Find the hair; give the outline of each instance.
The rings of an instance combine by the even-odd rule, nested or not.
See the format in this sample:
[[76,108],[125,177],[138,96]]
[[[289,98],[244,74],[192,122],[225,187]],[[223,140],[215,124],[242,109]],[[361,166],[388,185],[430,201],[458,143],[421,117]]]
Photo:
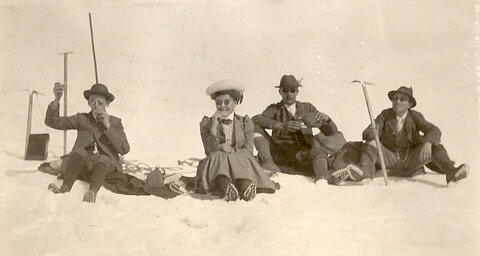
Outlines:
[[211,99],[215,100],[218,96],[222,95],[226,95],[226,94],[230,95],[237,104],[240,104],[243,100],[243,95],[238,92],[237,90],[233,90],[234,89],[230,90],[221,90],[216,92],[211,95]]

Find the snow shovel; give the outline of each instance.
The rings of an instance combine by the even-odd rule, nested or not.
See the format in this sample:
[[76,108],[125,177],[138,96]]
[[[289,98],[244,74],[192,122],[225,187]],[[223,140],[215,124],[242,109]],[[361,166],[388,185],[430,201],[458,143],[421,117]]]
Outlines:
[[[375,85],[373,84],[368,82],[356,80],[355,80],[350,83],[360,83],[362,86],[366,103],[370,118],[372,127],[375,131],[376,129],[376,125],[372,112],[369,98],[366,85]],[[388,180],[385,163],[383,154],[379,138],[378,133],[375,132],[375,140],[380,159],[381,166],[382,172],[384,179],[385,185],[388,186]]]
[[32,111],[33,105],[33,96],[35,95],[42,94],[35,90],[29,91],[29,102],[27,120],[27,125],[25,145],[25,151],[24,160],[46,160],[48,156],[48,151],[49,135],[48,133],[44,134],[31,134]]

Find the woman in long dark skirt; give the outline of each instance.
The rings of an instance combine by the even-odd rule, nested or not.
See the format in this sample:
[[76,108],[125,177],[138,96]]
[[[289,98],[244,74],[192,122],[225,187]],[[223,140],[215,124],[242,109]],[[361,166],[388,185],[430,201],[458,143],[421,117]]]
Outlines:
[[253,139],[254,124],[248,116],[241,116],[234,113],[236,106],[241,103],[243,97],[244,87],[236,82],[227,80],[223,80],[209,86],[205,91],[215,102],[216,112],[210,117],[204,116],[200,124],[201,136],[205,151],[206,157],[199,163],[195,180],[196,189],[201,192],[218,192],[227,201],[234,201],[239,198],[248,201],[254,198],[257,192],[274,193],[275,191],[274,184],[267,175],[254,158],[253,153],[254,144]]

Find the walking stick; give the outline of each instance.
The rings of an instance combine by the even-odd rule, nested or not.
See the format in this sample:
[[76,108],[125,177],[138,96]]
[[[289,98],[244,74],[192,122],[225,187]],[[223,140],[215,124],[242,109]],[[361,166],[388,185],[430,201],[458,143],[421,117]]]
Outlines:
[[[363,90],[366,103],[370,118],[372,127],[375,131],[376,129],[376,125],[372,112],[370,102],[366,85],[375,85],[373,84],[368,82],[355,80],[350,83],[361,83]],[[385,185],[388,186],[388,180],[385,163],[383,154],[378,134],[379,133],[375,132],[375,140],[380,159],[381,166],[382,172],[384,179]]]
[[[62,54],[64,57],[64,85],[63,83],[64,89],[64,117],[67,117],[67,80],[68,60],[68,54],[74,53],[72,52],[65,52],[63,53],[59,53]],[[64,147],[63,154],[66,155],[67,153],[67,130],[64,130],[63,135],[63,149]]]
[[93,31],[91,15],[89,12],[89,22],[90,26],[91,40],[93,56],[94,65],[95,73],[95,80],[98,85],[98,81],[97,66],[96,57],[94,43]]

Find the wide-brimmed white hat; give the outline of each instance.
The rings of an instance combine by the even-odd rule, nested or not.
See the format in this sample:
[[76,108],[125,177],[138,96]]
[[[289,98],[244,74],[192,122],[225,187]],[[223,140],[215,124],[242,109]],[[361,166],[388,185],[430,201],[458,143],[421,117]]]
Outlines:
[[206,94],[210,96],[216,92],[224,90],[234,90],[238,91],[242,96],[246,88],[243,85],[235,81],[231,80],[222,80],[212,84],[206,88]]

